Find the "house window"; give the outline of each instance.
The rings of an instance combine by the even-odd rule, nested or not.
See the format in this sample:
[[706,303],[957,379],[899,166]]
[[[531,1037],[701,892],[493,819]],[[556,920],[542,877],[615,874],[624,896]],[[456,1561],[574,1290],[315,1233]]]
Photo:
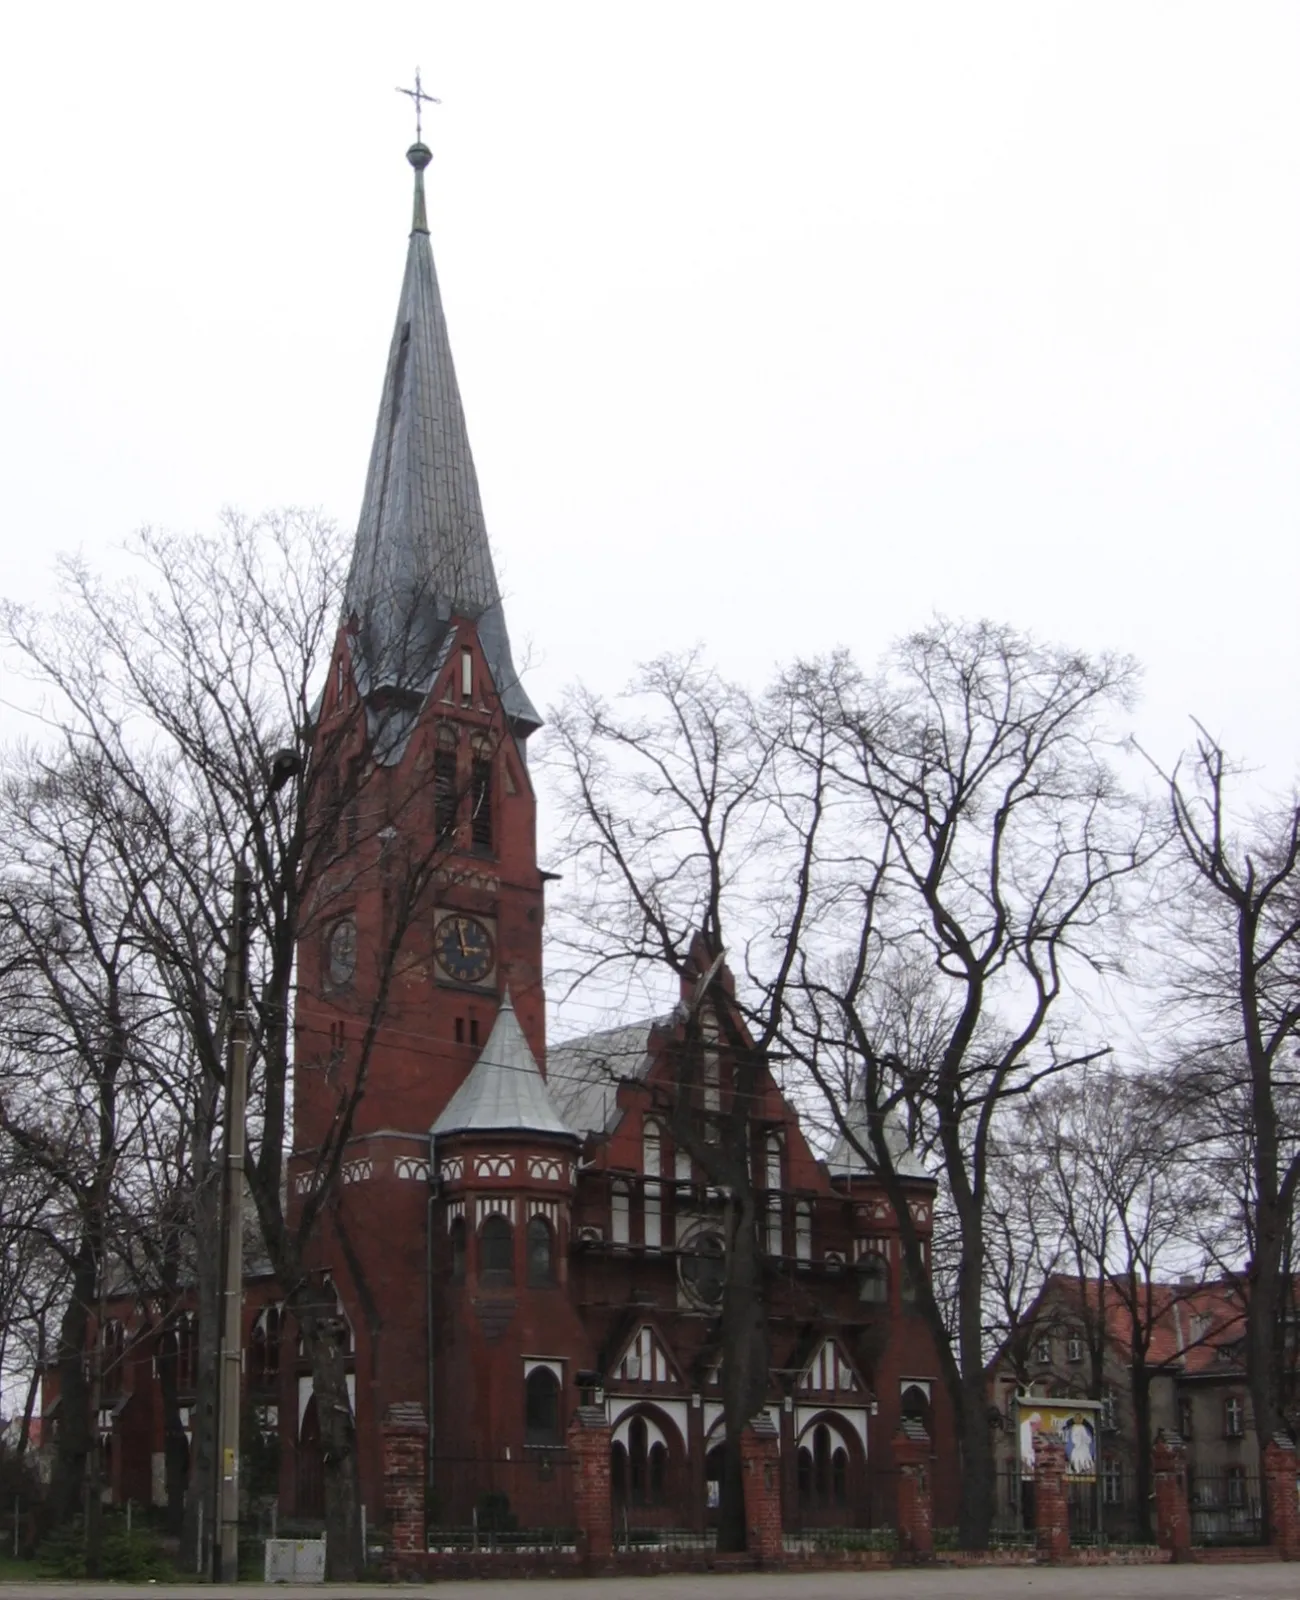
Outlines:
[[535,1366],[525,1379],[525,1443],[531,1446],[555,1446],[560,1444],[560,1385],[555,1373],[545,1366]]
[[806,1263],[811,1261],[812,1253],[812,1209],[809,1201],[801,1200],[795,1206],[795,1254],[797,1262]]
[[1244,1467],[1238,1464],[1228,1466],[1226,1473],[1226,1499],[1228,1507],[1239,1508],[1246,1506],[1246,1479]]
[[1229,1396],[1224,1404],[1224,1435],[1230,1438],[1239,1438],[1244,1436],[1244,1404],[1239,1396]]
[[1035,1349],[1035,1359],[1039,1365],[1050,1365],[1052,1361],[1052,1342],[1050,1337],[1045,1336],[1038,1338]]
[[1190,1441],[1193,1436],[1193,1420],[1194,1410],[1191,1398],[1183,1395],[1179,1400],[1179,1430],[1183,1440]]
[[1077,1334],[1070,1334],[1067,1340],[1067,1361],[1075,1364],[1082,1362],[1084,1357],[1083,1338]]
[[1101,1398],[1100,1423],[1103,1430],[1108,1431],[1115,1431],[1118,1426],[1118,1392],[1113,1388],[1107,1388]]
[[535,1215],[529,1220],[526,1231],[527,1269],[527,1280],[530,1287],[550,1286],[555,1282],[554,1269],[553,1234],[549,1223],[543,1216]]
[[1102,1501],[1104,1505],[1119,1506],[1122,1502],[1122,1469],[1119,1460],[1111,1455],[1103,1458],[1101,1472],[1101,1483]]
[[479,1233],[480,1267],[479,1279],[483,1285],[508,1286],[514,1283],[513,1230],[507,1218],[498,1212],[485,1219]]

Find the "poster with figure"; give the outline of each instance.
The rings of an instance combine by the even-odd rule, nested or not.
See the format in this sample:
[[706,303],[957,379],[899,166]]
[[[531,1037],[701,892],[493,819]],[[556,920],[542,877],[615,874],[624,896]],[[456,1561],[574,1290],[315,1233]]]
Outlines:
[[1032,1479],[1034,1472],[1035,1444],[1040,1437],[1050,1437],[1064,1448],[1069,1481],[1095,1482],[1097,1473],[1097,1448],[1100,1402],[1075,1400],[1064,1401],[1020,1394],[1016,1402],[1016,1421],[1018,1452],[1021,1478]]

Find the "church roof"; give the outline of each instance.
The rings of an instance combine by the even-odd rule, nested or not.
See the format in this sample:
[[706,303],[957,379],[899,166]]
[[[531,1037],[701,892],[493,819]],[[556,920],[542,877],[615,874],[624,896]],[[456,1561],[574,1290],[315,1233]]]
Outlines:
[[[921,1159],[912,1151],[906,1130],[895,1110],[885,1113],[884,1126],[885,1139],[898,1176],[908,1178],[927,1178],[931,1176]],[[842,1131],[827,1157],[828,1171],[832,1177],[855,1177],[872,1175],[873,1169],[863,1159],[861,1153]],[[844,1120],[863,1150],[872,1150],[865,1104],[855,1098],[849,1108]]]
[[577,1138],[575,1131],[560,1117],[517,1018],[508,990],[502,1000],[490,1035],[473,1068],[435,1122],[431,1131],[435,1137],[467,1133],[529,1132]]
[[359,687],[364,695],[383,688],[423,693],[430,687],[451,617],[461,615],[474,621],[505,710],[521,735],[540,725],[540,719],[524,691],[514,667],[447,330],[427,224],[423,176],[432,155],[419,142],[406,153],[415,171],[415,205],[406,265],[348,582],[346,606],[360,627]]
[[597,1032],[551,1046],[548,1051],[548,1081],[553,1098],[568,1123],[583,1134],[609,1132],[620,1116],[616,1096],[622,1082],[645,1079],[655,1059],[648,1051],[653,1029],[671,1022],[670,1016],[644,1020]]

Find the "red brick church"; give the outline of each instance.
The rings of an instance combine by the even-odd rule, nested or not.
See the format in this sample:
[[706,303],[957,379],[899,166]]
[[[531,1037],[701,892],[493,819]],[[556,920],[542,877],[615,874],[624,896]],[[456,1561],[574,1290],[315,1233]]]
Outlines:
[[[337,647],[320,713],[322,736],[349,716],[366,730],[369,794],[423,793],[429,805],[408,810],[445,843],[431,911],[412,932],[386,1002],[335,1205],[322,1220],[317,1265],[332,1281],[350,1330],[348,1359],[364,1500],[373,1522],[384,1504],[383,1419],[397,1414],[423,1425],[429,1522],[465,1526],[476,1514],[532,1528],[573,1526],[566,1429],[579,1404],[604,1412],[615,1525],[705,1530],[716,1508],[723,1428],[717,1332],[721,1277],[721,1201],[674,1143],[654,1096],[680,1028],[679,1012],[547,1045],[542,943],[546,878],[536,855],[536,798],[526,748],[541,721],[514,670],[427,227],[423,181],[430,152],[416,144],[414,219]],[[766,1410],[778,1437],[784,1527],[889,1525],[895,1516],[893,1442],[905,1417],[929,1435],[937,1523],[955,1522],[954,1434],[935,1350],[908,1294],[892,1207],[844,1143],[820,1157],[770,1078],[752,1117],[753,1163],[764,1193],[764,1268],[772,1360]],[[290,1198],[305,1187],[337,1102],[330,1062],[346,1052],[370,1006],[389,889],[382,862],[403,850],[398,826],[357,832],[358,870],[332,868],[328,916],[301,944]],[[268,1281],[249,1284],[246,1336],[250,1408],[279,1440],[279,1506],[283,1517],[319,1514],[323,1485],[312,1379]],[[113,1457],[115,1493],[141,1495],[158,1406],[143,1387]],[[731,1067],[713,1006],[727,1005],[725,980],[706,999],[704,1096],[726,1101]],[[904,1154],[912,1216],[928,1236],[935,1183]]]

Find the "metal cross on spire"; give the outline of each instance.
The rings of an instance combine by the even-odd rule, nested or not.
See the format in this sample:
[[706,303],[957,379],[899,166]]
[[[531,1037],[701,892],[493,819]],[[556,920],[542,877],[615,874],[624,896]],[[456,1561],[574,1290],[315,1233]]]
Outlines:
[[415,108],[417,131],[417,143],[422,142],[422,103],[441,104],[440,100],[436,97],[427,94],[422,90],[420,70],[416,67],[414,88],[408,88],[398,87],[396,92],[402,93],[412,99]]

